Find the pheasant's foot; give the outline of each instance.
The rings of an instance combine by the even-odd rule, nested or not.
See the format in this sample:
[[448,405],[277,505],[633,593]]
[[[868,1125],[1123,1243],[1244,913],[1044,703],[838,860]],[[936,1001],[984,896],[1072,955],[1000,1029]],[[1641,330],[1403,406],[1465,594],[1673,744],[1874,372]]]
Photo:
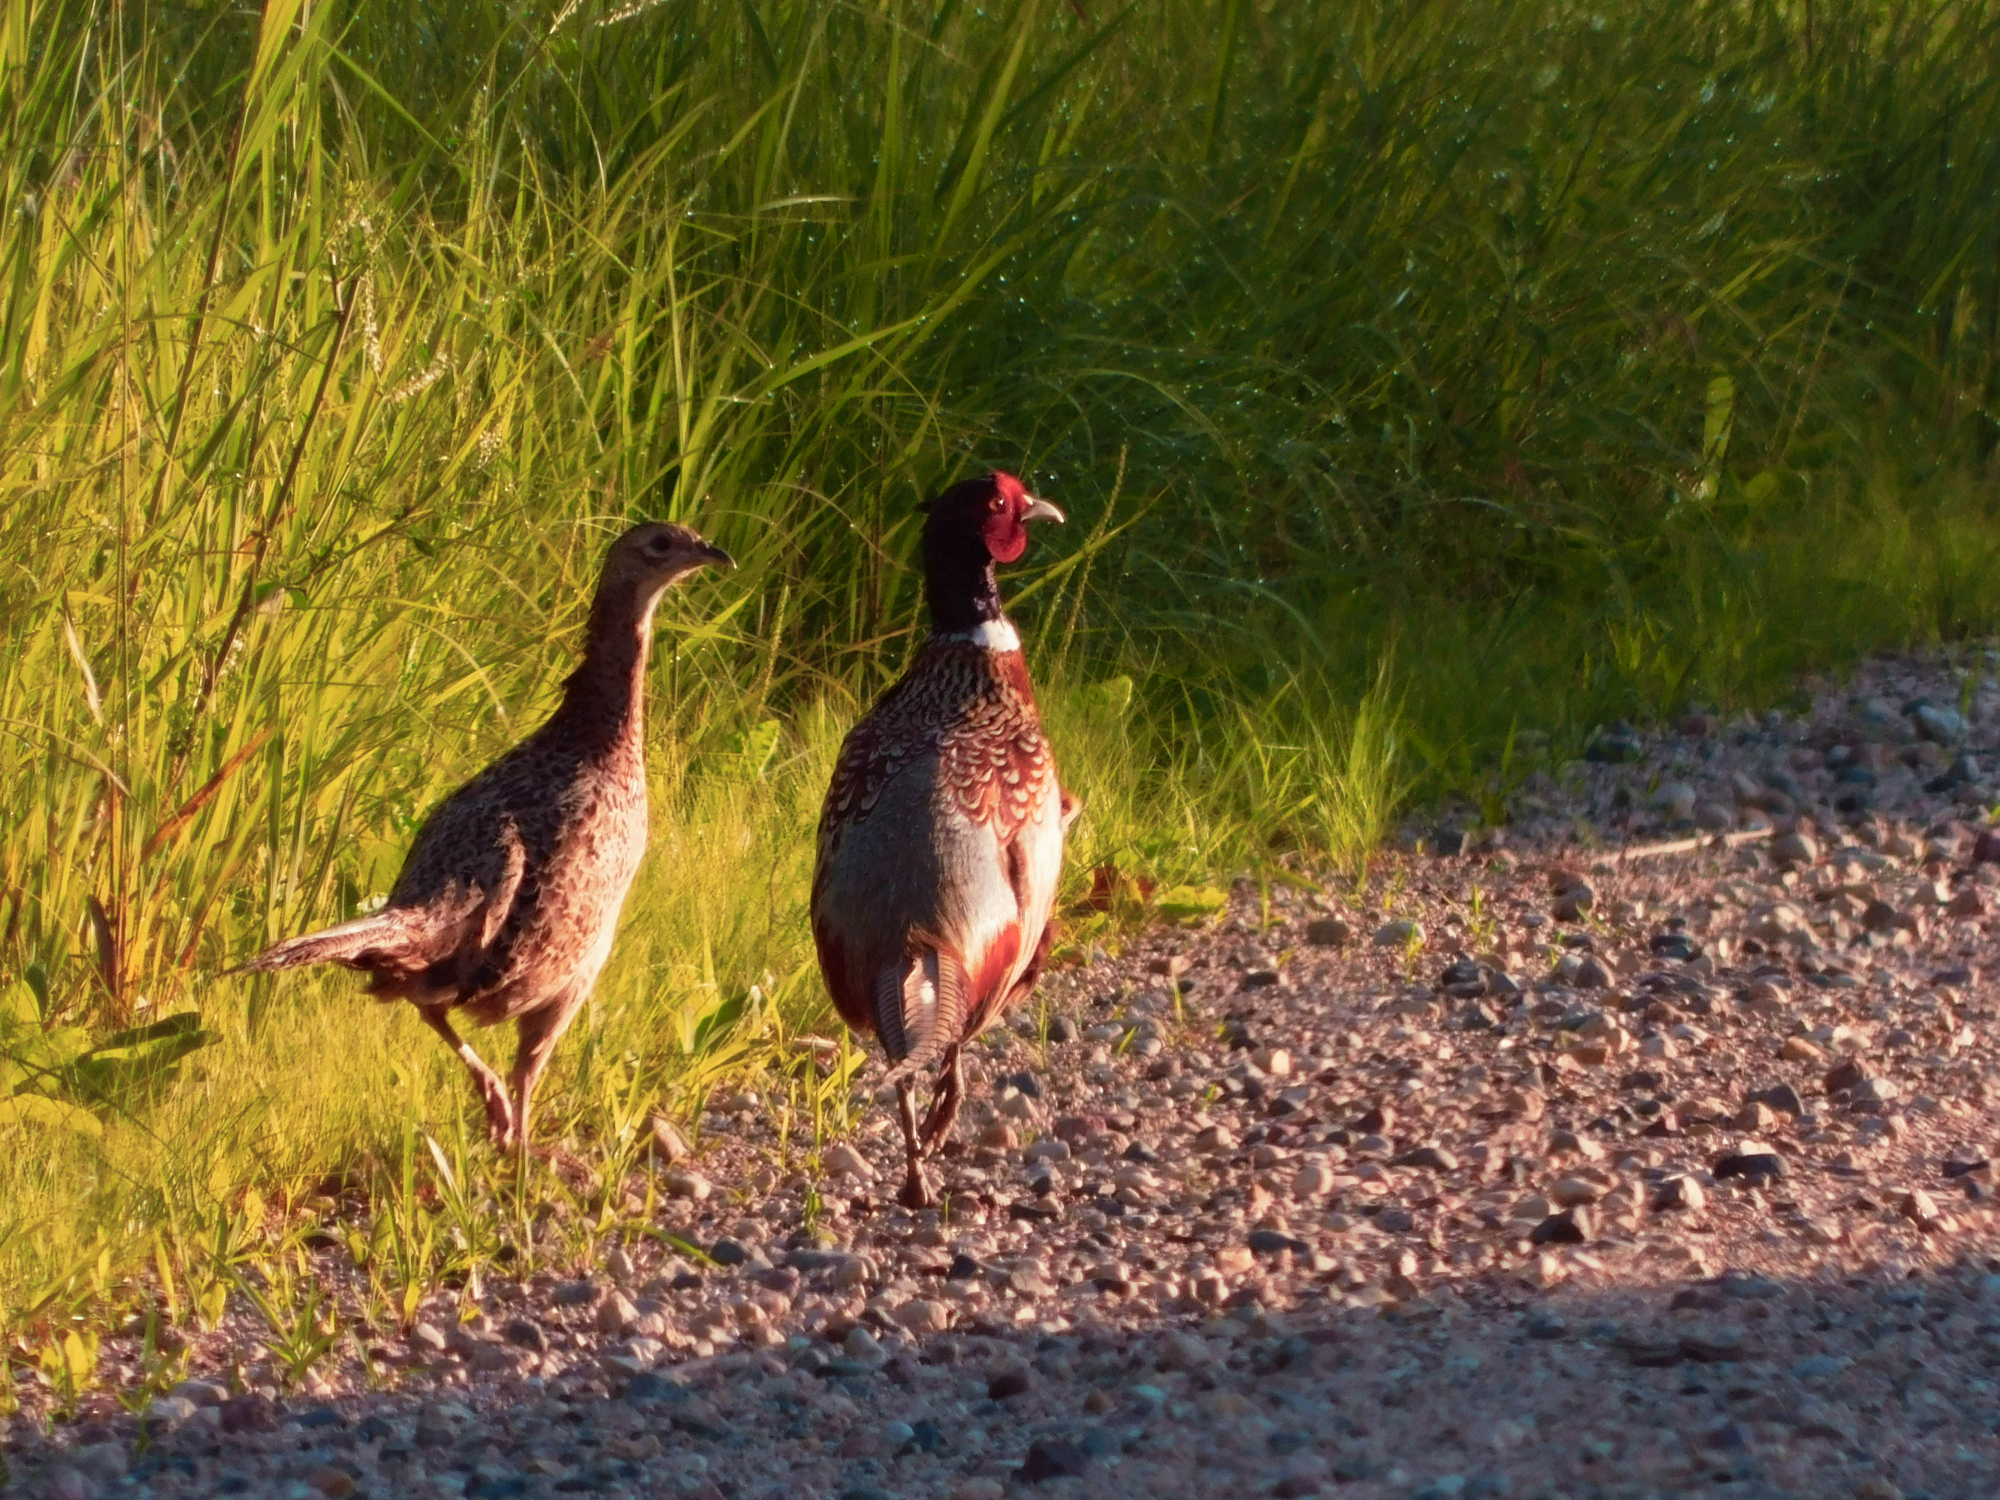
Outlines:
[[898,1202],[904,1207],[914,1211],[936,1207],[938,1200],[921,1166],[912,1161],[904,1184],[898,1196]]
[[512,1107],[503,1089],[496,1078],[490,1085],[482,1084],[481,1092],[489,1123],[489,1140],[495,1148],[503,1151],[515,1149],[518,1140]]

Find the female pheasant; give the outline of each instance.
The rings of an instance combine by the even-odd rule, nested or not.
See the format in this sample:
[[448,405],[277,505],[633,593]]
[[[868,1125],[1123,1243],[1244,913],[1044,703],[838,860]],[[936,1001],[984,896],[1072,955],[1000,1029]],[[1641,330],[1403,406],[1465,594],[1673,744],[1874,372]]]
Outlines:
[[[810,919],[820,964],[834,1003],[851,1028],[878,1036],[891,1062],[908,1162],[901,1202],[919,1208],[935,1201],[921,1164],[946,1139],[963,1096],[960,1049],[1034,986],[1046,956],[1065,833],[1081,806],[1061,788],[1032,693],[1018,633],[1003,611],[994,566],[1019,560],[1027,547],[1026,522],[1065,519],[1055,506],[1032,497],[1013,475],[995,473],[955,485],[930,504],[923,534],[926,593],[933,628],[909,671],[850,732],[842,747],[820,820]],[[928,1117],[917,1125],[911,1078],[936,1059],[943,1067]]]
[[[682,525],[643,524],[617,538],[606,557],[589,619],[582,663],[567,681],[561,704],[545,724],[444,801],[422,826],[386,905],[372,915],[279,943],[239,967],[255,973],[331,961],[369,974],[371,992],[385,999],[407,998],[471,1070],[484,1102],[495,1146],[528,1148],[530,1098],[554,1046],[589,992],[610,951],[617,918],[648,840],[643,721],[645,674],[655,607],[670,584],[705,565],[734,566],[731,557]],[[511,1092],[454,1029],[448,1014],[459,1007],[485,1025],[513,1018],[519,1029]]]

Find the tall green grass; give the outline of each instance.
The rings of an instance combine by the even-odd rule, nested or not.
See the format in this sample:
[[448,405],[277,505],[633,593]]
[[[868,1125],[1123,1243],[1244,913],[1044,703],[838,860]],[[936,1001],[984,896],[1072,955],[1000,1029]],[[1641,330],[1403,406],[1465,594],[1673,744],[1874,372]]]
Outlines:
[[[3,0],[0,25],[0,1004],[8,1087],[80,1107],[0,1120],[33,1145],[0,1163],[0,1317],[80,1288],[74,1266],[128,1265],[152,1236],[194,1244],[247,1186],[294,1192],[332,1172],[387,1172],[412,1130],[454,1131],[467,1096],[455,1061],[342,981],[217,982],[215,972],[272,937],[338,918],[385,889],[423,810],[552,705],[605,542],[638,515],[687,517],[736,553],[739,571],[675,595],[662,615],[652,743],[660,831],[599,999],[558,1062],[548,1118],[582,1138],[622,1142],[646,1100],[681,1100],[826,1023],[800,925],[811,818],[841,728],[908,657],[918,616],[914,502],[977,464],[1020,468],[1072,513],[1012,580],[1066,773],[1089,804],[1072,870],[1110,863],[1173,883],[1211,881],[1287,850],[1359,858],[1404,798],[1485,785],[1513,729],[1534,724],[1571,746],[1605,716],[1773,699],[1796,673],[1881,644],[1992,628],[1994,358],[2000,323],[2000,125],[1992,6],[1718,0],[1655,15],[1564,3],[1250,6],[1231,0],[829,7],[788,0],[545,7],[269,3],[261,10]],[[197,1051],[131,1029],[192,1009],[214,1040]]]

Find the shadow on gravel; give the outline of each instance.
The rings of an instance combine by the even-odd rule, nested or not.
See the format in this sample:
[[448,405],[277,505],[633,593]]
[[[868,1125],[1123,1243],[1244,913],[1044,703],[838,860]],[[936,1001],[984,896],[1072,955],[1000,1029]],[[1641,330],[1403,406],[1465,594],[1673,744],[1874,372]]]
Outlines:
[[1310,1297],[1289,1311],[1244,1304],[1214,1318],[1115,1329],[1079,1306],[1074,1327],[1054,1337],[966,1329],[908,1342],[867,1330],[638,1374],[617,1384],[560,1378],[323,1404],[234,1396],[149,1436],[134,1417],[79,1422],[48,1439],[17,1423],[7,1451],[14,1492],[70,1500],[127,1495],[437,1496],[492,1497],[580,1493],[715,1500],[879,1500],[917,1495],[992,1500],[1011,1494],[1468,1500],[1705,1495],[1732,1500],[1919,1500],[1995,1494],[2000,1424],[2000,1274],[1966,1261],[1896,1280],[1782,1281],[1738,1273],[1683,1284],[1539,1290],[1514,1279],[1489,1279],[1380,1308],[1337,1307]]

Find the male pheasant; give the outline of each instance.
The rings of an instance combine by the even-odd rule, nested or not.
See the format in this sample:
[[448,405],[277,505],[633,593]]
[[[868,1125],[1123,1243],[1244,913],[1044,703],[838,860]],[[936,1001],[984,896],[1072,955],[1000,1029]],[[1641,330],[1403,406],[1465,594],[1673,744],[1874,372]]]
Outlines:
[[[847,735],[820,818],[810,917],[819,961],[832,998],[850,1028],[879,1038],[891,1062],[908,1164],[901,1202],[919,1208],[934,1202],[921,1162],[946,1140],[962,1098],[961,1048],[1034,987],[1047,954],[1065,833],[1081,806],[1061,788],[1035,703],[1017,631],[1003,611],[994,568],[1024,555],[1028,521],[1065,519],[1055,506],[1031,496],[1012,475],[997,473],[956,484],[930,504],[923,534],[926,593],[933,626],[912,667]],[[917,1126],[911,1078],[936,1060],[942,1073],[925,1123]]]
[[[385,906],[372,915],[276,944],[239,967],[257,973],[331,961],[369,974],[371,992],[386,1000],[407,998],[474,1074],[496,1147],[527,1149],[531,1095],[555,1045],[589,992],[610,951],[618,916],[646,845],[648,823],[643,724],[645,674],[655,608],[667,587],[697,568],[734,561],[685,526],[648,523],[618,537],[606,557],[588,623],[583,657],[551,719],[440,804],[421,828]],[[453,1009],[462,1009],[484,1025],[515,1019],[519,1042],[509,1089],[452,1027]]]

